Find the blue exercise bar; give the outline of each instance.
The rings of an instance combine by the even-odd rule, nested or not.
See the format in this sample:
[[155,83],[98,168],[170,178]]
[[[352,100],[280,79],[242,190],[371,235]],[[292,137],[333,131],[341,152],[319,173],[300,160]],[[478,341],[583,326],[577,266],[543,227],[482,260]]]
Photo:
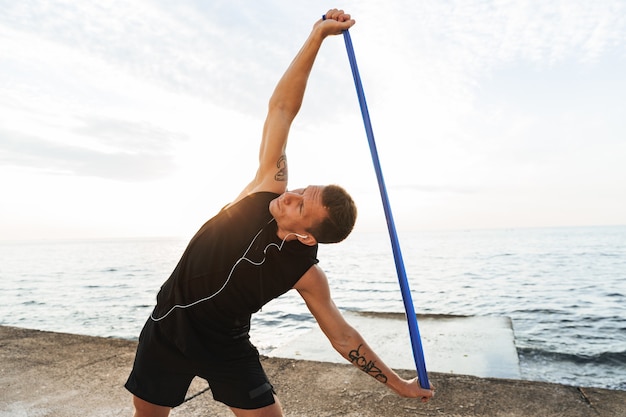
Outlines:
[[376,173],[390,237],[395,261],[398,278],[405,308],[414,358],[421,388],[430,389],[425,363],[422,345],[412,298],[406,274],[403,260],[386,189],[375,143],[368,110],[358,69],[349,31],[345,30],[343,34],[355,84],[374,166]]

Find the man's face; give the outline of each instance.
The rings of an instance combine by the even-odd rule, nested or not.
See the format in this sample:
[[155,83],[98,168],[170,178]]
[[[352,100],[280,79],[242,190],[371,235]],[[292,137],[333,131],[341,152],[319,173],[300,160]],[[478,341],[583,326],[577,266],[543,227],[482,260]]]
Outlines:
[[280,196],[270,202],[270,212],[276,220],[278,227],[278,234],[282,237],[289,233],[307,234],[307,230],[311,229],[328,216],[326,208],[322,204],[322,196],[323,186],[308,186],[308,187],[285,192]]

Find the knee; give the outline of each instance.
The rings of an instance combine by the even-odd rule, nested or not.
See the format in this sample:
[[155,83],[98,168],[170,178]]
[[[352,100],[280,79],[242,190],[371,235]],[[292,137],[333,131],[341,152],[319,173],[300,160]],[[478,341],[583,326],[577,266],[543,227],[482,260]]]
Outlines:
[[236,417],[284,417],[281,405],[276,395],[274,395],[275,403],[268,406],[257,409],[241,409],[230,407],[231,410]]
[[167,417],[170,411],[170,407],[160,406],[146,401],[136,396],[133,396],[133,405],[135,410],[134,417]]

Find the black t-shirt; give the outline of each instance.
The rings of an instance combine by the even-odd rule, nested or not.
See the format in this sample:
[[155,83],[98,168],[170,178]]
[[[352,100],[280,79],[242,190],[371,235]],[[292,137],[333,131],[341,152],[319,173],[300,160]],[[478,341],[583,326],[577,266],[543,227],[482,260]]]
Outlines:
[[174,271],[161,288],[151,319],[155,321],[159,329],[184,352],[191,356],[204,355],[208,352],[229,352],[242,340],[247,340],[251,315],[271,300],[287,292],[317,260],[317,246],[306,246],[296,240],[284,242],[276,235],[277,226],[269,211],[269,204],[278,194],[266,192],[260,192],[248,196],[230,207],[224,209],[204,224],[191,240]]

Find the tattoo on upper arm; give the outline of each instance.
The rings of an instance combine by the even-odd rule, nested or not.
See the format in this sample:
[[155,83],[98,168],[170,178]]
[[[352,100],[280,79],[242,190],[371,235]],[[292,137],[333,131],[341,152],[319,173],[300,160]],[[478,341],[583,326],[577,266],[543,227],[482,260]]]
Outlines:
[[288,174],[287,163],[287,159],[285,154],[284,154],[278,159],[277,164],[277,166],[278,170],[274,178],[277,181],[287,181]]
[[376,379],[381,382],[386,383],[388,378],[380,369],[376,366],[374,361],[369,361],[363,356],[362,356],[360,351],[362,344],[355,349],[349,352],[348,356],[350,361],[362,370]]

